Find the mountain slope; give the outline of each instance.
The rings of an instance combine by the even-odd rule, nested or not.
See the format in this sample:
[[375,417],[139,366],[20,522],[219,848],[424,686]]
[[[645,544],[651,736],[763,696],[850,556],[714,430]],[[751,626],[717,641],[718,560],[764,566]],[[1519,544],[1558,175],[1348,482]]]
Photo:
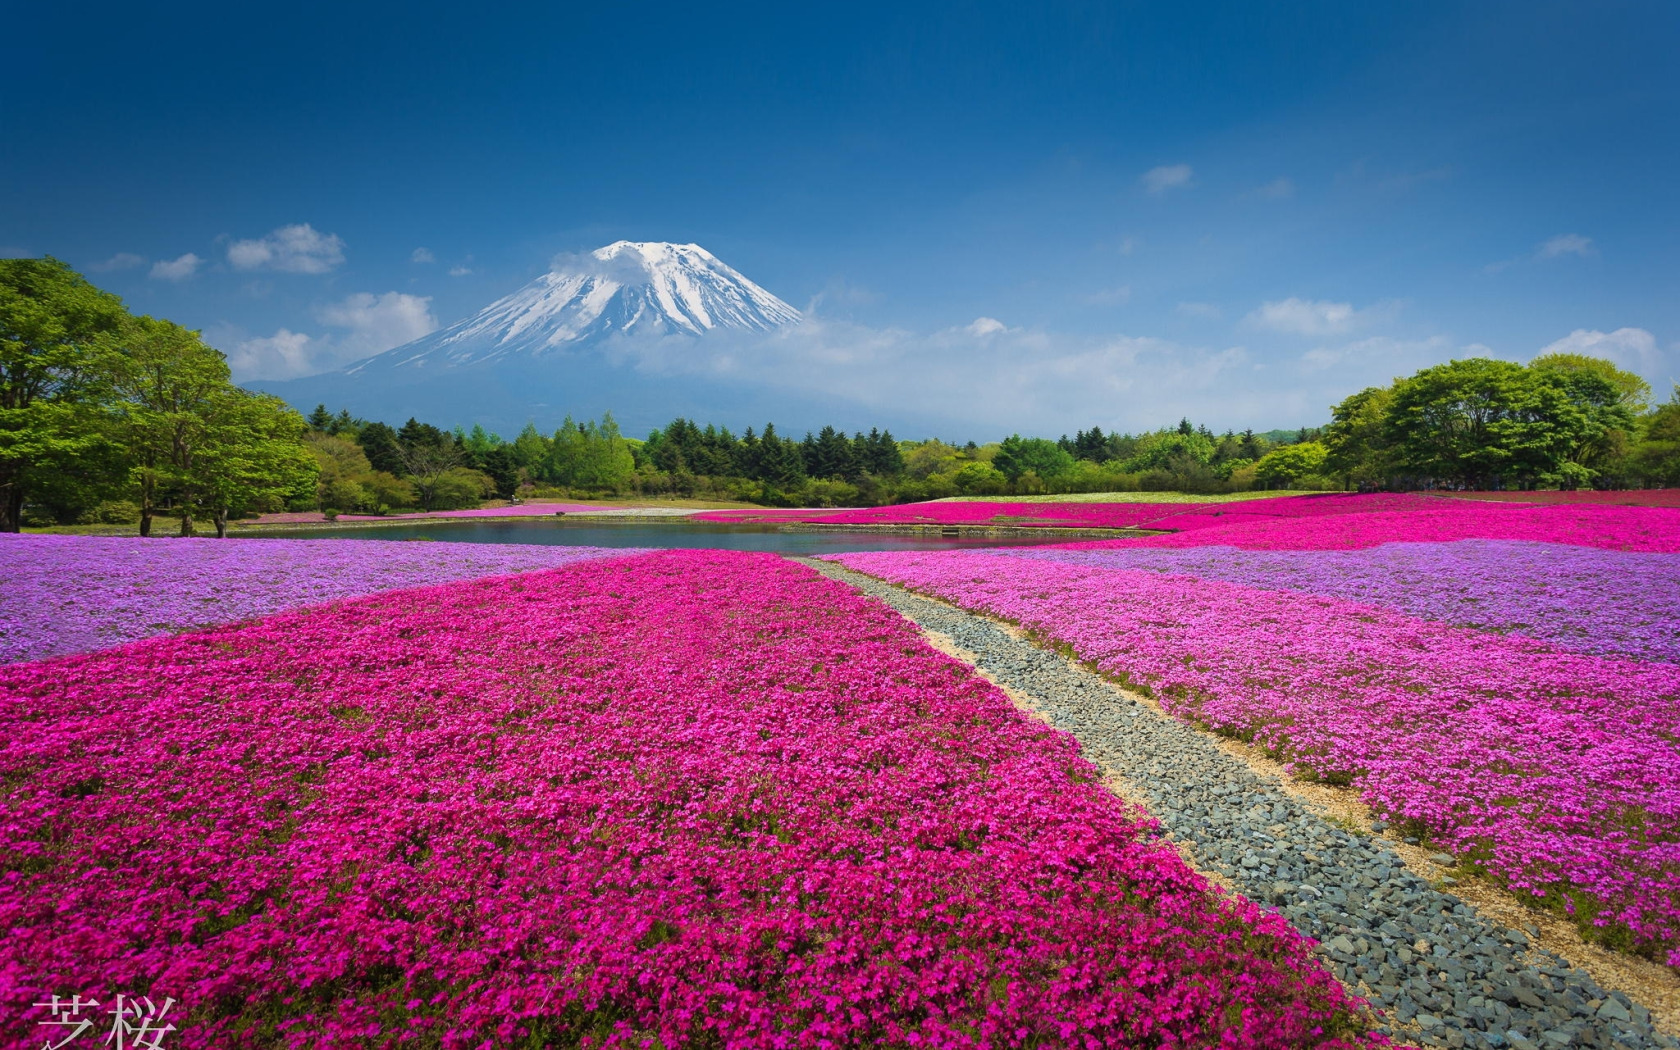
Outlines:
[[751,382],[703,376],[689,369],[649,367],[643,352],[651,345],[680,362],[692,352],[696,362],[714,348],[801,322],[800,312],[695,244],[620,241],[584,255],[560,261],[553,270],[476,313],[428,335],[340,370],[297,379],[246,384],[279,395],[305,413],[319,402],[369,418],[400,422],[410,415],[446,426],[480,423],[511,435],[528,421],[548,431],[569,414],[584,419],[612,410],[628,433],[639,433],[681,414],[736,425],[809,417],[821,421],[862,415],[825,396],[788,397]]
[[722,331],[763,332],[801,321],[801,313],[695,244],[619,241],[544,275],[471,316],[424,337],[346,368],[346,375],[370,375],[399,369],[437,371],[522,356],[538,357],[558,351],[572,351],[617,336],[685,335],[700,336]]

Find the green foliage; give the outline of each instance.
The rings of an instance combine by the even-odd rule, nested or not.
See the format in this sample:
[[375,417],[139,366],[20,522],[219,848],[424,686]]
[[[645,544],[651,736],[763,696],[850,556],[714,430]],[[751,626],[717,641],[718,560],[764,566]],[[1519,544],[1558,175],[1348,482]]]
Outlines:
[[1268,488],[1292,488],[1303,487],[1302,483],[1316,478],[1324,472],[1327,456],[1326,445],[1315,441],[1277,447],[1263,456],[1254,467],[1255,478]]
[[1022,438],[1015,433],[1003,441],[992,462],[994,468],[1012,482],[1017,481],[1030,472],[1042,481],[1055,478],[1071,471],[1075,462],[1073,456],[1056,442],[1040,438]]
[[612,415],[608,412],[599,424],[592,421],[577,424],[569,415],[552,439],[546,471],[541,474],[542,479],[569,487],[614,490],[628,482],[635,472],[635,460]]
[[164,320],[129,315],[117,298],[98,290],[62,263],[48,259],[0,262],[0,494],[0,528],[17,528],[26,502],[55,522],[137,520],[142,535],[148,534],[156,511],[166,505],[179,517],[183,535],[191,534],[195,516],[210,516],[223,535],[229,514],[279,507],[293,490],[314,484],[316,465],[300,442],[305,421],[276,399],[232,386],[225,358],[191,331]]
[[117,337],[129,319],[118,297],[97,289],[64,263],[50,258],[0,260],[0,531],[18,531],[25,501],[55,478],[77,470],[109,440],[108,415],[112,399],[111,382],[119,363]]
[[960,493],[971,496],[1000,494],[1006,491],[1009,480],[1007,476],[990,463],[980,462],[970,462],[957,470],[951,477],[952,482]]
[[1416,477],[1482,488],[1513,482],[1530,487],[1537,483],[1583,476],[1577,471],[1561,471],[1565,462],[1579,462],[1605,447],[1610,431],[1633,425],[1631,416],[1610,380],[1595,370],[1532,369],[1504,361],[1476,358],[1430,367],[1396,383],[1384,430],[1397,468]]

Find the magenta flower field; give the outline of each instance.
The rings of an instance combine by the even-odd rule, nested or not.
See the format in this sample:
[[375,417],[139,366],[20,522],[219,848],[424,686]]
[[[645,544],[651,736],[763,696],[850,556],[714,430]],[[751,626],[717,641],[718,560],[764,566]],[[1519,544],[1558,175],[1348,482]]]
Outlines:
[[[1197,559],[1149,547],[1148,541],[1119,541],[1087,551],[862,553],[835,556],[845,565],[1016,623],[1156,697],[1172,714],[1281,752],[1303,773],[1354,784],[1379,812],[1427,832],[1434,842],[1517,890],[1558,901],[1607,935],[1680,966],[1680,669],[1672,660],[1675,622],[1672,618],[1671,557],[1633,554],[1609,566],[1604,552],[1558,545],[1544,554],[1489,545],[1440,552],[1410,576],[1396,562],[1430,556],[1387,548],[1360,565],[1258,559],[1231,548],[1200,547]],[[1539,627],[1563,636],[1558,644],[1434,622],[1426,616],[1496,627],[1569,601],[1567,577],[1556,594],[1521,593],[1523,573],[1541,573],[1581,557],[1573,599],[1583,606],[1566,624]],[[1641,589],[1655,597],[1641,633],[1611,622],[1619,610],[1637,606]],[[1565,650],[1638,651],[1646,661]],[[1357,591],[1377,604],[1303,591]],[[1591,606],[1604,593],[1614,597],[1596,621]],[[1397,596],[1390,590],[1421,579],[1429,584]],[[1591,581],[1593,568],[1629,575]]]
[[1148,546],[1176,547],[1218,545],[1257,549],[1358,549],[1396,541],[1438,542],[1465,539],[1511,540],[1561,543],[1630,551],[1680,552],[1680,514],[1667,507],[1481,501],[1415,493],[1389,494],[1324,494],[1206,504],[1167,503],[935,502],[850,510],[718,511],[695,515],[703,520],[789,522],[835,525],[936,525],[1137,528],[1167,533],[1138,541]]
[[449,544],[366,540],[144,540],[136,538],[0,534],[0,664],[104,648],[144,638],[261,616],[296,607],[399,588],[555,567],[582,559],[626,555],[636,551],[530,545]]
[[[0,727],[9,809],[0,833],[9,879],[0,903],[0,1010],[17,1019],[47,995],[99,992],[176,998],[180,1045],[680,1045],[760,1046],[919,1045],[1345,1046],[1381,1041],[1352,1027],[1352,1003],[1280,917],[1216,893],[1144,833],[1149,820],[1104,790],[1068,738],[1018,713],[998,690],[922,642],[912,626],[842,585],[772,555],[687,551],[587,560],[551,571],[399,591],[94,653],[0,668]],[[1102,571],[1006,558],[1000,564],[1051,575]]]

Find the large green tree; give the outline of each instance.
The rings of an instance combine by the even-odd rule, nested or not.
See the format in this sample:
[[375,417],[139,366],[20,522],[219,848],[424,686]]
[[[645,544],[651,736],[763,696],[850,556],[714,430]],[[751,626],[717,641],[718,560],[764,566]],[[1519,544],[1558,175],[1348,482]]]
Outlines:
[[1044,479],[1055,477],[1070,471],[1075,463],[1073,456],[1054,441],[1040,438],[1022,438],[1016,433],[1003,441],[992,463],[993,467],[1013,482],[1029,471]]
[[277,398],[226,385],[214,393],[204,407],[203,438],[191,469],[183,475],[180,493],[184,516],[195,510],[211,515],[218,537],[225,537],[232,513],[281,509],[292,495],[313,490],[320,470],[302,438],[308,429],[303,418]]
[[140,536],[150,536],[154,516],[163,502],[174,503],[181,514],[181,536],[191,536],[202,457],[216,440],[214,419],[221,399],[230,388],[229,371],[224,355],[202,342],[198,333],[168,321],[141,316],[133,320],[125,334],[123,361],[115,384],[119,395],[120,427],[129,460],[129,472],[140,509]]
[[1556,379],[1506,361],[1476,357],[1427,368],[1397,383],[1386,421],[1386,436],[1399,468],[1410,473],[1414,479],[1488,487],[1496,482],[1526,485],[1558,477],[1571,452],[1594,428],[1588,413]]
[[1388,413],[1393,399],[1393,388],[1371,387],[1349,396],[1332,408],[1332,422],[1325,429],[1322,441],[1326,454],[1323,470],[1347,484],[1362,487],[1384,486],[1394,471],[1387,426]]
[[613,417],[608,413],[599,424],[592,420],[580,424],[568,416],[551,441],[549,476],[559,484],[587,488],[614,488],[629,481],[635,470],[634,458]]
[[114,339],[128,318],[119,298],[96,288],[64,263],[48,258],[0,260],[0,531],[18,532],[26,499],[48,479],[77,471],[78,463],[97,454],[108,439],[105,411],[111,397],[111,382],[119,357]]

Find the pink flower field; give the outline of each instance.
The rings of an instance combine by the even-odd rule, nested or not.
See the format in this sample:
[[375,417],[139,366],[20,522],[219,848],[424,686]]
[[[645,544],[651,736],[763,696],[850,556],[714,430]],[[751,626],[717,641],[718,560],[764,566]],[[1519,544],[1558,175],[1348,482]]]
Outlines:
[[1435,542],[1463,539],[1520,540],[1566,543],[1629,551],[1680,551],[1680,514],[1666,507],[1595,504],[1582,501],[1535,503],[1457,499],[1422,493],[1393,494],[1325,494],[1199,505],[1179,503],[936,502],[851,510],[719,511],[695,515],[702,520],[788,522],[836,525],[948,525],[1157,529],[1168,534],[1135,541],[1162,547],[1225,545],[1253,549],[1354,549],[1402,540]]
[[[1210,889],[1152,836],[1153,822],[1106,791],[1068,738],[1019,713],[997,689],[923,643],[912,626],[842,585],[772,555],[679,551],[582,561],[557,569],[392,592],[89,654],[0,667],[0,757],[7,787],[0,999],[8,1047],[37,1046],[32,1005],[55,993],[176,998],[174,1046],[499,1046],[521,1045],[1306,1047],[1366,1045],[1349,999],[1280,917]],[[1628,772],[1644,759],[1615,727],[1634,708],[1593,697],[1556,716],[1599,731]],[[1064,586],[1054,566],[1032,565],[1047,592]],[[1658,824],[1627,812],[1629,833]]]
[[[1048,548],[1012,553],[893,552],[838,555],[842,564],[1022,626],[1160,701],[1169,714],[1272,748],[1308,775],[1353,784],[1380,813],[1411,826],[1508,886],[1564,908],[1602,936],[1680,966],[1680,664],[1567,651],[1540,640],[1442,624],[1400,611],[1398,597],[1379,605],[1219,580],[1217,559],[1201,577],[1187,561],[1176,572],[1118,566],[1170,541],[1221,537],[1233,547],[1266,548],[1271,542],[1331,550],[1384,542],[1405,533],[1396,511],[1292,521],[1293,533],[1271,520],[1145,540],[1073,545],[1089,554],[1077,560]],[[1660,509],[1615,533],[1603,516],[1646,508],[1545,508],[1552,525],[1590,515],[1604,530],[1576,539],[1672,549],[1676,512]],[[1425,538],[1440,527],[1433,510],[1410,516]],[[1573,649],[1590,643],[1591,617],[1582,612],[1573,628],[1590,636],[1568,642]],[[1294,571],[1291,586],[1310,587],[1310,572]],[[1680,625],[1671,620],[1656,636],[1673,638]]]

